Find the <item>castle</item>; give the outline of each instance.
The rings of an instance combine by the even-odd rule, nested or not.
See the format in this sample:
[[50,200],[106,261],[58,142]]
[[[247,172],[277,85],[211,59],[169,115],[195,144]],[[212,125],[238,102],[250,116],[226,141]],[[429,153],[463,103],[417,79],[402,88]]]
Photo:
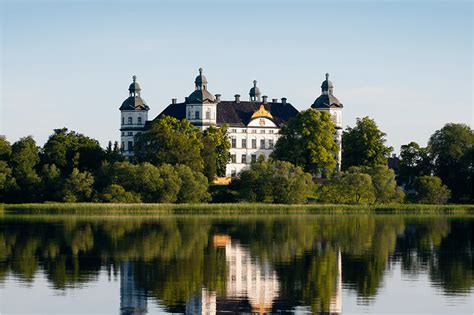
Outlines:
[[[257,81],[253,81],[253,86],[249,92],[249,101],[241,100],[239,94],[234,95],[234,100],[229,101],[221,100],[221,95],[209,92],[207,79],[200,67],[199,74],[195,79],[195,90],[182,102],[178,104],[176,97],[154,120],[148,121],[148,112],[150,108],[141,96],[141,88],[134,76],[129,88],[129,97],[120,105],[121,119],[121,147],[124,156],[133,156],[133,148],[136,135],[147,131],[153,121],[163,116],[171,116],[180,120],[186,119],[202,130],[212,126],[228,125],[228,135],[231,146],[230,152],[231,158],[226,168],[226,176],[233,177],[262,155],[268,158],[272,152],[275,144],[279,137],[279,129],[298,114],[298,110],[288,102],[286,98],[268,100],[267,96],[263,95],[257,85]],[[336,141],[341,149],[342,129],[342,114],[343,104],[333,95],[333,85],[329,78],[329,73],[321,86],[321,94],[314,102],[311,107],[317,110],[329,112],[336,125]],[[338,171],[341,164],[341,151],[340,149],[336,158]]]

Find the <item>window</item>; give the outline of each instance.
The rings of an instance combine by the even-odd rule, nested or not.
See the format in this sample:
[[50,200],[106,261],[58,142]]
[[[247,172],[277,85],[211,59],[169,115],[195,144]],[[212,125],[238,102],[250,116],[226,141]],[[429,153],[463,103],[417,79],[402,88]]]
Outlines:
[[122,143],[121,149],[124,150],[125,150],[125,143],[123,140]]
[[206,119],[210,120],[211,118],[211,114],[210,110],[207,110],[206,113]]
[[236,156],[237,155],[233,154],[231,156],[231,163],[236,163]]
[[133,149],[133,141],[128,141],[128,151],[132,151]]
[[230,129],[231,134],[232,133],[236,133],[237,131],[237,129]]
[[246,164],[247,162],[247,156],[244,154],[242,154],[241,159],[241,163]]
[[128,117],[128,124],[132,124],[133,122],[132,117]]
[[241,142],[242,148],[247,148],[247,139],[242,139]]
[[274,130],[269,130],[269,133],[272,134],[274,133]]
[[122,136],[125,136],[125,132],[122,132]]
[[256,162],[257,159],[255,154],[252,154],[251,157],[251,161],[252,163]]
[[261,129],[260,132],[261,133],[263,133],[261,134],[265,133],[265,129]]
[[142,124],[142,117],[138,117],[138,124]]
[[257,130],[256,129],[252,129],[251,132],[252,133],[257,133]]
[[125,117],[122,117],[122,125],[126,124],[125,123]]
[[257,143],[256,139],[252,139],[252,148],[255,149],[257,148]]
[[236,148],[236,141],[237,143],[236,139],[237,138],[231,138],[231,148]]
[[268,145],[269,147],[269,149],[273,149],[274,147],[274,140],[273,139],[269,139]]
[[260,147],[261,149],[265,149],[265,139],[261,139],[260,142]]
[[133,132],[128,132],[128,136],[133,136]]
[[195,119],[200,119],[200,113],[201,112],[197,111],[195,113]]

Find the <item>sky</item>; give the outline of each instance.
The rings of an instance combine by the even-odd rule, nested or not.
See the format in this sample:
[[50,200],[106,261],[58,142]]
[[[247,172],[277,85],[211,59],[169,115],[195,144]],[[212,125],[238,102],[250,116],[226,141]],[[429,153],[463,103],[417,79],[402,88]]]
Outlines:
[[354,126],[358,117],[370,116],[387,135],[387,144],[399,151],[400,145],[415,141],[425,146],[431,134],[448,122],[465,123],[473,127],[473,2],[456,0],[342,1],[301,1],[297,0],[249,1],[148,1],[0,0],[0,131],[11,143],[30,134],[42,146],[54,129],[66,127],[96,139],[104,146],[109,140],[116,141],[120,139],[120,105],[128,96],[128,87],[135,74],[142,88],[142,96],[150,107],[149,119],[153,119],[176,97],[180,102],[194,90],[194,80],[201,66],[208,80],[208,90],[214,94],[222,94],[223,100],[232,100],[235,93],[246,99],[253,80],[257,80],[262,93],[270,99],[284,97],[299,110],[307,109],[321,93],[320,87],[326,72],[334,84],[334,94],[344,104],[343,117],[344,126]]

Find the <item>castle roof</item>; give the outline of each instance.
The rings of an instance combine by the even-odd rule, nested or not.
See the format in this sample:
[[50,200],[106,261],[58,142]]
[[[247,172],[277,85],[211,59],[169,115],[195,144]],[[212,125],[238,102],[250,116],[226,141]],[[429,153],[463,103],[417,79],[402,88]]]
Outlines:
[[[216,105],[217,109],[217,113],[216,122],[218,126],[226,124],[232,127],[245,127],[252,119],[253,114],[259,110],[262,105],[263,109],[271,115],[273,122],[279,126],[286,124],[288,120],[294,117],[298,114],[298,110],[288,103],[269,102],[265,104],[255,101],[221,101]],[[155,119],[161,118],[163,116],[171,116],[180,120],[186,118],[186,103],[169,104]]]
[[149,110],[149,107],[143,99],[139,96],[130,96],[124,101],[120,107],[120,110]]

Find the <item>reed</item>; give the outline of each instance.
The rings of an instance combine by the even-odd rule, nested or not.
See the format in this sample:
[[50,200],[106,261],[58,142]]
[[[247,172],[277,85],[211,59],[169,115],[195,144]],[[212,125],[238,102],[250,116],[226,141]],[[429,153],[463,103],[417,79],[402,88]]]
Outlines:
[[336,213],[381,213],[388,214],[392,213],[413,214],[441,214],[445,213],[466,214],[474,214],[474,205],[430,205],[408,204],[380,205],[345,205],[323,204],[286,205],[276,204],[248,203],[218,204],[115,204],[93,203],[45,203],[41,204],[7,204],[0,207],[0,212],[20,214],[117,214],[158,214],[162,215],[185,214],[256,214],[260,215],[269,214],[313,214]]

